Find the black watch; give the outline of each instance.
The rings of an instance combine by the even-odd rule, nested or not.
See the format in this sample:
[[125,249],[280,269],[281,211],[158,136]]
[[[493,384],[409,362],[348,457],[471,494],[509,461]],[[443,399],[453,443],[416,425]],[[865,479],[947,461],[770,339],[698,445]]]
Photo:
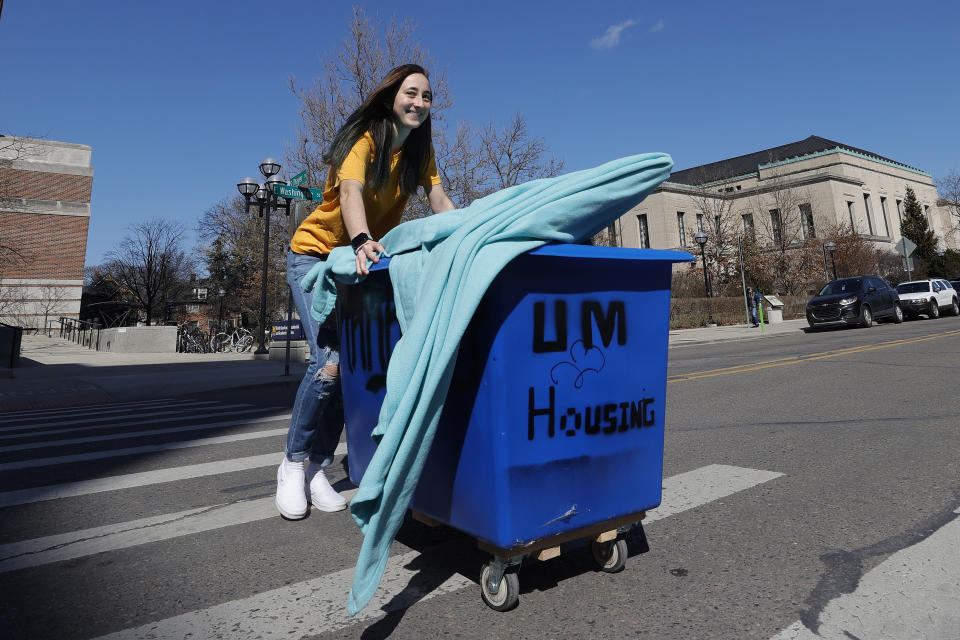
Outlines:
[[373,239],[367,234],[367,233],[362,232],[352,238],[351,243],[352,248],[355,253],[363,244]]

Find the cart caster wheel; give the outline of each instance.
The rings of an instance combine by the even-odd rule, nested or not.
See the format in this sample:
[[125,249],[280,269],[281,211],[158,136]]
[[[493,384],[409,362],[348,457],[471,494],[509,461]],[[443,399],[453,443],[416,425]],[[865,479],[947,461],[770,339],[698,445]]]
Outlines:
[[515,570],[505,573],[496,594],[490,592],[488,584],[490,569],[489,565],[484,565],[480,577],[481,595],[485,604],[496,611],[507,611],[517,606],[519,599],[519,579]]
[[624,569],[627,556],[627,545],[625,539],[616,539],[618,540],[601,543],[595,541],[591,543],[591,549],[593,557],[599,569],[604,572],[615,573]]

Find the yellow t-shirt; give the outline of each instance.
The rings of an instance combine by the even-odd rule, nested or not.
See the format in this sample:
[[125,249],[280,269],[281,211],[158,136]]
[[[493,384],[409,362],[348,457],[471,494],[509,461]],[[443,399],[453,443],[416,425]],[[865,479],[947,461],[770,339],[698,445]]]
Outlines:
[[[399,223],[408,198],[399,188],[399,164],[402,154],[402,149],[394,153],[391,159],[389,181],[381,192],[374,192],[366,186],[367,167],[373,162],[375,149],[372,135],[368,132],[356,142],[336,173],[331,168],[326,181],[322,202],[300,225],[291,239],[290,248],[297,253],[311,255],[325,255],[337,246],[348,246],[351,240],[343,223],[339,197],[340,181],[347,179],[356,180],[363,185],[362,194],[366,217],[371,236],[378,240]],[[441,184],[433,150],[431,145],[429,158],[419,183],[423,187]]]

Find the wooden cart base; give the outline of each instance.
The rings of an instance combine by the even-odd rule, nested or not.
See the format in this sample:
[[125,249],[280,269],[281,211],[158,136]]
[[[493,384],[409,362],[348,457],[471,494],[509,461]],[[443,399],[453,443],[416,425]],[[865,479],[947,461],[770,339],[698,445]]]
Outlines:
[[[481,570],[480,580],[482,600],[490,607],[501,612],[514,608],[519,603],[519,580],[516,570],[526,558],[543,561],[558,557],[561,552],[561,545],[574,540],[590,539],[593,557],[600,570],[613,573],[623,569],[627,556],[626,533],[635,526],[642,526],[641,521],[647,516],[644,510],[629,515],[576,529],[508,548],[499,547],[478,539],[478,548],[493,557]],[[412,518],[431,527],[445,524],[416,511],[411,511]]]

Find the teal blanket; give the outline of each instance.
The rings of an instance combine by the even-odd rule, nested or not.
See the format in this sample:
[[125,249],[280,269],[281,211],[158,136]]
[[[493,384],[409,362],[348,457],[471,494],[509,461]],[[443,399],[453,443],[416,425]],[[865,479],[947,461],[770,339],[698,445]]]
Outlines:
[[[389,268],[402,335],[392,354],[387,373],[386,394],[373,436],[379,443],[349,508],[364,535],[347,606],[351,616],[366,606],[376,590],[388,558],[390,546],[402,522],[430,448],[454,367],[460,339],[485,291],[502,268],[518,255],[547,243],[571,243],[595,234],[636,205],[669,175],[673,164],[669,155],[656,153],[622,158],[591,169],[514,186],[473,202],[468,207],[401,224],[381,239],[387,255],[392,256]],[[316,287],[313,314],[321,323],[335,307],[336,282],[357,283],[354,256],[349,247],[335,249],[301,281],[305,291]]]

